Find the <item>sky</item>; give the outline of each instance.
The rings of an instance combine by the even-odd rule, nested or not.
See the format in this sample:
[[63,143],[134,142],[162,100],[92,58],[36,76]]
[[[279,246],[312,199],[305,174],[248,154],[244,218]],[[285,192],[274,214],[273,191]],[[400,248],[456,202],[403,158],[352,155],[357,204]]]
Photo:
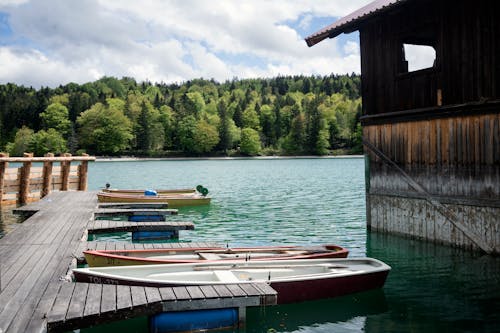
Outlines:
[[310,48],[306,45],[304,38],[370,2],[369,0],[0,0],[0,84],[11,83],[37,88],[54,87],[72,82],[80,84],[97,80],[104,76],[131,77],[139,81],[178,83],[197,78],[212,79],[221,82],[234,79],[273,77],[280,75],[319,75],[360,73],[359,36],[357,32],[326,40]]

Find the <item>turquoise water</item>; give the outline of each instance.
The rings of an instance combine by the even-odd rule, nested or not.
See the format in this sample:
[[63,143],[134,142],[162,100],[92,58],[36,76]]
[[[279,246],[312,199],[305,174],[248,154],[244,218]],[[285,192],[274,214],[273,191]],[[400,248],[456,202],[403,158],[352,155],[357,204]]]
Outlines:
[[[349,248],[353,257],[368,255],[382,260],[393,267],[384,289],[334,299],[272,307],[248,309],[246,328],[233,331],[242,333],[275,332],[311,333],[330,332],[440,332],[500,332],[500,259],[420,241],[376,233],[367,233],[366,226],[364,188],[364,162],[362,158],[332,159],[316,159],[214,160],[194,160],[131,162],[98,162],[90,164],[89,189],[96,190],[108,182],[115,188],[164,188],[193,187],[201,183],[208,188],[213,199],[210,206],[182,209],[174,219],[195,222],[195,231],[181,232],[180,242],[211,241],[227,243],[233,246],[287,244],[317,244],[334,243]],[[131,322],[108,325],[91,331],[147,332],[146,318],[137,318]],[[105,240],[130,241],[130,235],[109,235]]]
[[[201,184],[209,189],[212,202],[209,206],[182,209],[171,219],[195,222],[195,230],[181,232],[180,242],[213,241],[238,246],[292,244],[304,245],[332,243],[347,247],[354,258],[366,255],[380,259],[393,267],[383,289],[339,298],[304,303],[248,309],[246,328],[221,332],[258,333],[396,332],[429,333],[458,332],[500,332],[500,259],[436,244],[366,231],[364,184],[364,160],[360,158],[333,159],[329,158],[307,159],[190,160],[97,162],[89,164],[89,190],[98,190],[108,182],[115,188],[186,188]],[[147,332],[147,318],[143,317],[81,331],[98,332]],[[0,237],[14,228],[22,219],[11,214],[12,207],[2,207],[0,214]],[[100,239],[108,241],[130,241],[130,234],[112,234]]]

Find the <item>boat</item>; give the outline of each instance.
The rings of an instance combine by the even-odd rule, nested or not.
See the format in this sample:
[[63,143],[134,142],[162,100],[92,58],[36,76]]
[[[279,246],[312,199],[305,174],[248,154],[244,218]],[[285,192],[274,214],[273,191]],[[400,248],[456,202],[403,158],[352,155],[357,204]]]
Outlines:
[[213,261],[217,261],[248,260],[248,261],[277,259],[275,260],[334,258],[343,258],[347,257],[349,251],[339,246],[326,244],[319,246],[289,246],[267,247],[228,248],[218,247],[163,249],[119,250],[87,250],[83,252],[87,263],[91,267],[157,264],[190,263]]
[[187,206],[206,205],[210,204],[211,198],[195,192],[193,193],[183,193],[163,195],[159,194],[155,195],[147,195],[142,193],[134,194],[103,192],[102,191],[97,193],[98,199],[99,202],[118,203],[131,203],[129,202],[138,203],[167,203],[169,208],[175,208]]
[[191,194],[196,192],[196,188],[174,189],[156,189],[152,190],[140,189],[120,189],[104,188],[100,190],[103,192],[111,193],[130,194],[143,194],[147,191],[153,191],[157,193],[158,195],[179,194]]
[[337,258],[332,259],[269,260],[263,261],[218,262],[148,265],[78,268],[72,269],[75,281],[104,284],[131,285],[155,287],[195,286],[238,284],[267,283],[277,291],[277,303],[281,304],[335,297],[339,296],[383,287],[391,267],[375,258]]

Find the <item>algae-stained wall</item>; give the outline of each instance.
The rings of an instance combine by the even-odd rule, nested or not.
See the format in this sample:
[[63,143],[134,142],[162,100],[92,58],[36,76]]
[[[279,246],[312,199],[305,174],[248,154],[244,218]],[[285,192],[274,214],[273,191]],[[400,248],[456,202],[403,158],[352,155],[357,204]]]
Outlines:
[[[367,179],[367,217],[369,228],[409,235],[468,248],[479,249],[477,245],[443,215],[439,211],[428,199],[435,199],[446,207],[478,237],[492,248],[496,253],[500,253],[500,112],[489,114],[478,112],[472,114],[443,118],[368,125],[364,127],[364,139],[372,144],[380,152],[384,154],[385,159],[367,149],[369,175]],[[406,174],[424,189],[425,193],[419,192],[411,186],[402,172],[390,165],[387,160],[393,161]]]

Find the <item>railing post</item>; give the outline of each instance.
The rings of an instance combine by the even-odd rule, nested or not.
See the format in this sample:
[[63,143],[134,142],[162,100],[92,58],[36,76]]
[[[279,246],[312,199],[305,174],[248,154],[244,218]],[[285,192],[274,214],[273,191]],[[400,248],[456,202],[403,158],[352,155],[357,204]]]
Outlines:
[[[24,161],[20,171],[20,188],[19,199],[18,197],[19,204],[23,205],[27,203],[28,201],[28,196],[30,192],[29,188],[30,186],[30,175],[32,163],[32,159],[27,159],[29,160]],[[24,153],[23,157],[28,158],[32,158],[34,154],[30,153]]]
[[[8,167],[8,162],[0,162],[0,204],[3,199],[4,187],[4,185],[5,173]],[[0,153],[0,157],[9,157],[9,154],[7,153]]]
[[[42,198],[46,196],[51,193],[52,187],[52,178],[53,162],[50,160],[45,160],[43,164],[43,184],[41,193],[40,197]],[[50,153],[46,153],[45,157],[50,158],[54,157],[54,154]]]
[[[81,191],[86,191],[87,189],[87,183],[88,165],[88,161],[85,160],[80,163],[78,170],[79,183],[78,190]],[[82,154],[82,156],[90,156],[87,154]]]
[[[61,189],[63,191],[67,191],[69,187],[69,179],[71,160],[66,160],[68,161],[61,161],[61,182],[62,180]],[[72,156],[70,153],[65,153],[61,155],[64,157],[68,157],[68,158]]]

